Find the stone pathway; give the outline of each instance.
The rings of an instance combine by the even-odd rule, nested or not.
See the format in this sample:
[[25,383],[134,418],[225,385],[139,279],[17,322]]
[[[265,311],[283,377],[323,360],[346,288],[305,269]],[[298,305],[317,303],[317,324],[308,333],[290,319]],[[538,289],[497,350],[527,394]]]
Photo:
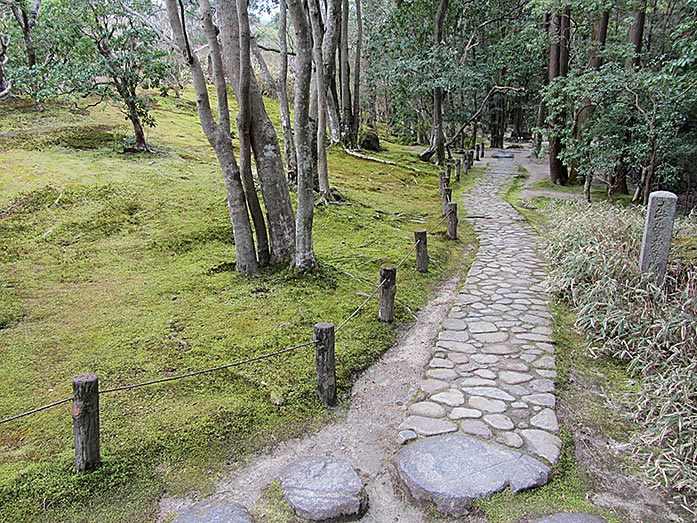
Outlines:
[[[278,478],[286,499],[300,517],[316,521],[350,515],[366,523],[392,521],[419,523],[433,520],[402,497],[391,480],[389,460],[395,462],[397,473],[414,499],[432,501],[440,512],[457,517],[467,513],[473,499],[508,488],[515,492],[546,483],[551,474],[551,467],[558,460],[562,445],[555,410],[555,365],[550,312],[543,284],[547,271],[537,252],[536,236],[513,209],[497,195],[501,188],[518,172],[515,160],[503,154],[493,158],[485,176],[462,200],[481,243],[476,259],[459,294],[448,291],[420,313],[416,327],[357,381],[346,420],[320,430],[254,461],[219,486],[218,499],[192,505],[173,520],[177,523],[221,521],[229,514],[229,521],[247,523],[249,517],[239,500],[251,507],[260,488]],[[534,523],[604,523],[603,519],[585,514],[560,513],[541,518]],[[436,332],[431,317],[442,317],[454,296],[454,302],[432,345]],[[407,406],[402,398],[413,397],[415,379],[419,384],[415,402]]]
[[562,443],[557,434],[559,428],[555,411],[554,381],[556,377],[551,322],[543,282],[546,276],[545,266],[538,254],[535,233],[525,226],[517,212],[497,195],[501,188],[517,171],[517,165],[512,159],[502,158],[494,162],[476,188],[464,197],[464,205],[472,219],[480,244],[476,259],[448,317],[444,322],[422,385],[422,400],[411,405],[408,417],[401,426],[401,437],[406,440],[419,436],[430,436],[457,431],[487,440],[492,440],[552,464],[558,460]]

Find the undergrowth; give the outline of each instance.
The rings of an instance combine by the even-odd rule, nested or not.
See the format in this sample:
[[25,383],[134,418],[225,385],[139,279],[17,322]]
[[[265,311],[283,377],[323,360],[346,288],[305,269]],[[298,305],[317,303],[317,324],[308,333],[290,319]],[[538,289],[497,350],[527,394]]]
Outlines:
[[605,354],[627,362],[629,373],[641,380],[642,386],[625,393],[634,408],[634,418],[644,429],[634,440],[636,454],[642,458],[649,473],[658,482],[663,483],[682,493],[689,508],[697,493],[697,341],[697,267],[694,263],[694,239],[697,235],[694,218],[677,219],[674,232],[675,240],[666,278],[662,285],[656,285],[650,276],[642,276],[639,271],[639,258],[645,215],[637,208],[626,208],[600,203],[589,206],[585,203],[551,202],[544,208],[550,223],[556,224],[548,233],[546,252],[551,265],[550,288],[577,310],[576,326],[591,337],[591,352],[599,356]]

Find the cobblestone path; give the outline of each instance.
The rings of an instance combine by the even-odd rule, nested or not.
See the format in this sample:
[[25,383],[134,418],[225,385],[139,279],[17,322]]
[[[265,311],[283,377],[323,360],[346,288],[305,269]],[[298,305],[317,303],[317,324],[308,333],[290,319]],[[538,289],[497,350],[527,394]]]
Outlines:
[[463,202],[479,238],[480,246],[474,263],[448,317],[443,324],[421,384],[420,400],[410,406],[408,416],[399,428],[402,440],[455,432],[499,442],[510,448],[552,464],[558,460],[562,445],[555,410],[555,365],[550,312],[543,284],[546,274],[545,266],[538,252],[536,234],[526,226],[518,213],[498,195],[500,190],[517,172],[517,166],[512,158],[493,159],[484,177],[473,190],[464,196]]

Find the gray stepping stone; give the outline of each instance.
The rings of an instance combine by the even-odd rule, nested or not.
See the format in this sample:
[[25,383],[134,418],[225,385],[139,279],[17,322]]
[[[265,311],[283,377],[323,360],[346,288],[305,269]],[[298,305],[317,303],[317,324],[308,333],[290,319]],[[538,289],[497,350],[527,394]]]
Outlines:
[[559,437],[542,430],[532,429],[520,430],[520,434],[526,442],[530,451],[535,454],[545,459],[553,464],[556,463],[560,455],[562,447],[562,441]]
[[534,426],[548,431],[554,432],[558,432],[559,430],[558,420],[556,414],[551,409],[547,408],[540,412],[530,419],[530,423]]
[[220,501],[220,500],[211,499],[196,504],[184,510],[175,517],[172,523],[252,523],[252,519],[246,508],[239,504]]
[[413,403],[409,409],[409,413],[413,415],[434,418],[439,418],[444,417],[446,413],[446,409],[442,405],[435,403],[427,401]]
[[448,421],[440,419],[429,418],[421,416],[408,416],[402,423],[399,428],[402,429],[410,429],[423,436],[433,436],[457,431],[457,425]]
[[398,433],[398,438],[400,445],[402,445],[418,438],[418,436],[414,431],[410,430],[403,430]]
[[299,517],[315,521],[361,515],[367,507],[367,498],[360,478],[348,461],[329,457],[309,456],[300,459],[286,467],[279,475],[280,485],[286,499]]
[[472,435],[479,436],[486,439],[491,438],[492,432],[489,426],[482,421],[478,420],[466,420],[461,422],[460,430],[464,433]]
[[455,407],[461,406],[465,401],[464,395],[461,391],[454,389],[449,389],[449,390],[442,392],[436,394],[431,397],[431,400],[440,403],[444,404],[448,406]]
[[607,523],[605,519],[600,517],[582,513],[557,513],[559,514],[551,515],[534,521],[531,523]]
[[547,482],[551,471],[547,466],[535,459],[495,443],[485,442],[459,434],[424,439],[410,444],[399,453],[396,462],[399,475],[415,499],[433,502],[440,512],[454,516],[461,516],[467,513],[474,499],[487,497],[508,487],[515,492],[538,486]]

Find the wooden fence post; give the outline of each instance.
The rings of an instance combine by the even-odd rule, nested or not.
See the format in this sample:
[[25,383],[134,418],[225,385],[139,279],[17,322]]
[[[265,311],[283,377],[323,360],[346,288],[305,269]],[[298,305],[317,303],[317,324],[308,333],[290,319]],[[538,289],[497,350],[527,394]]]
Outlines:
[[444,172],[441,172],[439,175],[439,194],[443,195],[443,190],[446,184],[445,183],[445,176],[446,176]]
[[455,159],[455,180],[456,182],[460,182],[461,178],[462,160],[460,158],[456,158],[458,159]]
[[480,144],[476,144],[475,149],[475,161],[479,161],[480,159]]
[[73,422],[76,472],[83,473],[95,469],[101,464],[100,443],[99,394],[98,375],[91,373],[86,373],[74,377],[72,381],[73,387],[73,403],[71,411]]
[[481,158],[484,158],[485,154],[484,153],[484,142],[482,142],[480,146],[480,152]]
[[448,179],[448,183],[452,176],[452,164],[448,163],[446,165],[446,178]]
[[314,325],[314,338],[316,350],[316,358],[317,388],[320,399],[325,405],[331,406],[335,406],[337,401],[336,388],[335,353],[335,328],[334,324],[321,322]]
[[417,272],[424,273],[428,271],[428,267],[429,261],[427,243],[427,229],[416,229],[414,233],[416,248],[416,268]]
[[457,240],[457,227],[458,223],[457,210],[457,203],[451,202],[447,204],[448,219],[447,226],[447,234],[449,239],[453,240]]
[[394,268],[383,266],[380,272],[380,281],[384,282],[381,288],[379,303],[379,320],[385,322],[390,323],[394,321],[394,302],[396,291],[396,268]]
[[447,213],[447,207],[450,202],[451,202],[452,198],[452,188],[450,187],[445,187],[443,191],[442,200],[442,214],[444,217]]

